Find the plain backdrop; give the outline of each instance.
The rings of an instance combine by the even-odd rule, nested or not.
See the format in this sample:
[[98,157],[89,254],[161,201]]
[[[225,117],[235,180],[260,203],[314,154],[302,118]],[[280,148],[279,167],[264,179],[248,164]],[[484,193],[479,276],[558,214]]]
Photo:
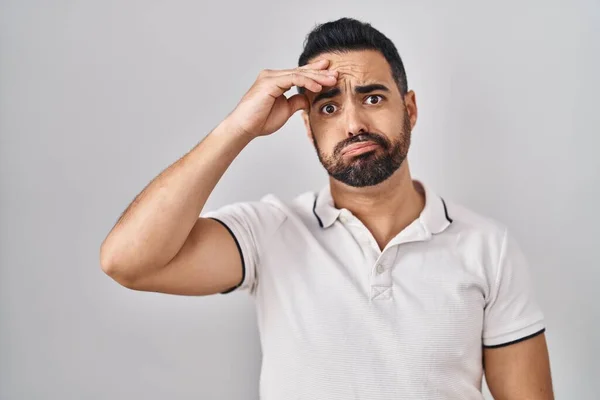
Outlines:
[[[530,260],[540,301],[545,313],[555,391],[558,399],[600,399],[600,306],[596,297],[600,281],[600,263],[596,254],[600,232],[600,101],[600,4],[596,1],[336,1],[322,2],[238,1],[13,1],[0,1],[0,399],[257,399],[261,356],[253,301],[245,292],[196,298],[126,290],[101,272],[99,261],[99,246],[123,210],[151,179],[192,148],[231,111],[262,69],[294,68],[306,34],[317,24],[348,15],[371,23],[394,41],[405,63],[410,88],[415,90],[420,113],[409,158],[414,176],[427,182],[440,194],[510,226]],[[206,209],[274,193],[288,200],[306,190],[317,190],[328,180],[296,114],[276,135],[254,141],[235,161],[211,196]]]

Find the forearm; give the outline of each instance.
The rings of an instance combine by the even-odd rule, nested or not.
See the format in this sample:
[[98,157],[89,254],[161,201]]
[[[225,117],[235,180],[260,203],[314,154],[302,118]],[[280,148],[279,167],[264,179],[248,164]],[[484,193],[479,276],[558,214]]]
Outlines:
[[187,154],[169,167],[153,180],[136,198],[128,207],[101,246],[101,267],[110,275],[118,274],[123,277],[134,277],[153,268],[159,268],[167,264],[180,250],[203,208],[210,194],[230,164],[249,142],[249,138],[230,128],[225,120]]

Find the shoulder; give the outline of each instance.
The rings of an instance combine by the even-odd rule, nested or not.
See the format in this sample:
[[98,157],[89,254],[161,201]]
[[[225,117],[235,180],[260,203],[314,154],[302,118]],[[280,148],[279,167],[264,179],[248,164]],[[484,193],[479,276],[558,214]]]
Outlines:
[[497,236],[498,235],[503,236],[507,229],[507,227],[503,222],[484,214],[475,211],[463,205],[450,201],[446,201],[449,215],[450,215],[453,221],[452,225],[454,229],[466,234],[473,234]]
[[247,220],[263,226],[268,225],[272,226],[275,225],[279,226],[287,221],[304,221],[310,218],[316,196],[315,192],[306,191],[289,200],[284,199],[276,194],[270,193],[265,195],[258,200],[246,201],[239,201],[224,205],[212,210],[203,213],[202,217],[212,217],[216,218],[225,217],[230,217]]
[[317,196],[317,192],[313,191],[305,191],[288,200],[285,200],[275,195],[271,194],[264,196],[260,201],[277,210],[278,211],[273,211],[279,213],[285,217],[286,222],[294,224],[310,225],[317,223],[317,218],[315,217],[314,210],[315,203]]
[[452,224],[448,229],[448,233],[453,233],[455,241],[455,250],[461,253],[465,258],[482,265],[492,273],[496,268],[504,250],[505,252],[506,241],[509,234],[509,229],[503,222],[484,214],[475,211],[463,205],[455,203],[451,201],[446,201],[449,215],[452,219]]

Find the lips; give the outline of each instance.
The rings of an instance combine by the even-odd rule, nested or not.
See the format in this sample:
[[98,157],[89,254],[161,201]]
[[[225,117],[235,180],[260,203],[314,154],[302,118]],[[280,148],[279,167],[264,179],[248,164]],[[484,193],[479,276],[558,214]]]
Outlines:
[[342,155],[355,155],[374,150],[380,145],[372,141],[368,141],[366,142],[362,142],[353,144],[348,146],[342,151]]

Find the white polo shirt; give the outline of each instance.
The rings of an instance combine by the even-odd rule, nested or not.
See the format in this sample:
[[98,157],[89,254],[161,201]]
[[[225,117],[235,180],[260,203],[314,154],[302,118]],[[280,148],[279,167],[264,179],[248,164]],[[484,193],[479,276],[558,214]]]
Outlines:
[[258,201],[228,205],[202,216],[216,218],[227,227],[236,240],[243,261],[244,275],[239,285],[225,292],[245,290],[255,299],[263,358],[260,379],[261,400],[304,399],[317,400],[462,399],[482,399],[482,346],[503,346],[532,337],[544,331],[543,315],[534,299],[526,260],[514,239],[501,224],[458,205],[446,202],[420,181],[414,181],[425,192],[426,204],[420,216],[388,243],[382,252],[366,227],[348,210],[335,208],[328,185],[318,193],[304,193],[287,204],[271,194]]

